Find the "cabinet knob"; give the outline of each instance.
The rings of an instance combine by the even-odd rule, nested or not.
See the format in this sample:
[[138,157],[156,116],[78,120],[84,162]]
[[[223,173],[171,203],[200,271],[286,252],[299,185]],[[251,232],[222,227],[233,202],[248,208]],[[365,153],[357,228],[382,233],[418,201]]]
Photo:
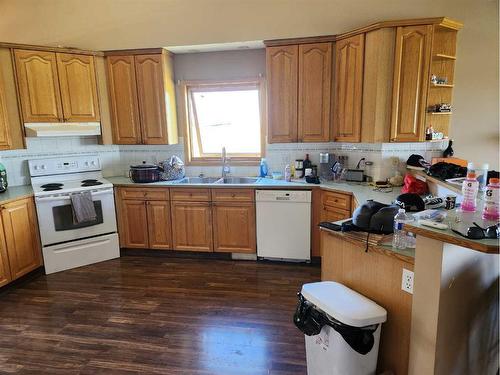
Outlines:
[[233,193],[232,192],[231,197],[235,198],[233,197],[236,197],[236,195],[237,194]]

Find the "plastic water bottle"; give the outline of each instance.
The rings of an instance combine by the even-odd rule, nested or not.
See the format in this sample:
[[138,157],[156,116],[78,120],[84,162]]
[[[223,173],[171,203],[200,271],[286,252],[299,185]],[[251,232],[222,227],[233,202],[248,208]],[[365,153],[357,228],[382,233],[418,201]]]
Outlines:
[[479,183],[479,191],[485,191],[486,189],[488,172],[489,168],[489,164],[488,163],[484,163],[481,167],[479,171],[475,172],[477,173],[477,179]]
[[412,217],[409,216],[404,209],[400,208],[394,218],[394,228],[393,241],[392,246],[398,249],[405,249],[408,244],[407,233],[404,227],[404,223],[412,221]]
[[486,188],[484,198],[484,206],[482,215],[483,219],[497,222],[500,218],[500,179],[496,178],[491,178]]
[[466,180],[462,183],[462,191],[463,199],[461,205],[461,211],[468,212],[475,212],[476,210],[477,204],[476,200],[478,192],[479,187],[479,183],[476,178],[476,174],[472,163],[468,163],[468,168]]
[[268,166],[265,158],[262,158],[260,164],[260,171],[259,176],[262,177],[266,177],[268,174]]
[[284,174],[285,181],[290,182],[291,180],[291,168],[289,164],[288,163],[285,167]]

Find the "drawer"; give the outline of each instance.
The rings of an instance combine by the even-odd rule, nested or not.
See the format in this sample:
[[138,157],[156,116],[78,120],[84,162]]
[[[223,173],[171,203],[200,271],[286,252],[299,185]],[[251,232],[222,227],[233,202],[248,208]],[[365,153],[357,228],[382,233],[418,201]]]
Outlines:
[[333,222],[350,218],[352,216],[351,215],[350,211],[346,210],[338,209],[327,206],[323,206],[320,217],[320,221],[322,222],[326,221]]
[[333,207],[349,211],[351,210],[351,197],[350,195],[332,192],[326,191],[322,191],[322,205],[325,206]]
[[162,201],[169,200],[169,189],[163,188],[119,188],[119,195],[121,199],[140,200],[160,200]]
[[210,190],[205,188],[172,188],[170,192],[171,196],[171,200],[176,201],[210,201]]
[[255,200],[255,191],[252,189],[234,189],[220,188],[218,189],[212,189],[211,191],[212,197],[212,201],[217,202],[251,202]]

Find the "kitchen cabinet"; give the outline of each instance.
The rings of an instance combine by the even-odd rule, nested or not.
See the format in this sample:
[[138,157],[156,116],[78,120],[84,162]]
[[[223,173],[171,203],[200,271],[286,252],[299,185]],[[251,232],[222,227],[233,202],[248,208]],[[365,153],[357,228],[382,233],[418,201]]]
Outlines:
[[12,280],[10,272],[9,260],[8,258],[5,237],[3,230],[0,230],[0,287],[6,285]]
[[271,47],[266,48],[267,79],[268,89],[268,143],[297,142],[298,130],[297,125],[298,81],[298,45],[287,46]]
[[42,264],[42,257],[34,202],[32,198],[25,198],[1,205],[1,215],[3,226],[3,231],[9,264],[11,278],[14,280],[41,266]]
[[331,43],[299,44],[298,100],[298,140],[301,142],[328,142],[330,137],[330,117],[331,95],[332,65],[332,47]]
[[10,130],[10,124],[8,116],[6,100],[6,96],[4,86],[2,73],[0,70],[0,150],[9,149],[11,145],[9,128]]
[[94,61],[93,56],[52,52],[15,49],[14,54],[19,92],[24,123],[43,122],[94,122],[100,120]]
[[336,58],[335,67],[336,71],[335,75],[336,79],[335,85],[334,104],[333,139],[340,142],[359,142],[361,137],[361,121],[363,78],[364,46],[364,34],[360,34],[336,41]]
[[30,50],[15,50],[14,55],[18,82],[19,94],[24,122],[59,122],[62,118],[62,108],[57,69],[57,65],[56,54],[52,52],[36,51]]
[[99,107],[97,92],[96,76],[94,62],[94,57],[90,55],[81,55],[62,53],[56,53],[58,73],[60,87],[64,120],[68,122],[96,122],[100,120]]
[[398,27],[396,33],[396,42],[394,66],[393,92],[391,126],[391,141],[404,142],[425,141],[425,121],[427,101],[427,95],[430,78],[429,69],[431,55],[432,31],[432,25]]
[[120,188],[116,190],[119,225],[120,246],[127,248],[158,249],[159,250],[172,249],[169,195],[168,189],[150,189],[128,188]]
[[212,211],[210,202],[182,201],[171,201],[172,227],[173,246],[175,250],[200,251],[209,252],[213,251],[212,226]]
[[112,124],[114,143],[119,144],[174,144],[178,142],[176,115],[175,87],[173,81],[172,57],[167,50],[156,51],[153,53],[132,54],[132,52],[115,52],[107,57],[109,90],[112,113]]

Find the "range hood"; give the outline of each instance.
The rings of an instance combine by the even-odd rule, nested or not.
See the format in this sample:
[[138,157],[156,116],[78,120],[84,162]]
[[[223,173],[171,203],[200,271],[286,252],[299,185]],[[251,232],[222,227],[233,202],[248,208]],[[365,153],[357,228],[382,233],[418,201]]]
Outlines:
[[100,122],[72,123],[55,123],[24,123],[26,137],[51,137],[74,136],[87,136],[100,135],[101,131]]

